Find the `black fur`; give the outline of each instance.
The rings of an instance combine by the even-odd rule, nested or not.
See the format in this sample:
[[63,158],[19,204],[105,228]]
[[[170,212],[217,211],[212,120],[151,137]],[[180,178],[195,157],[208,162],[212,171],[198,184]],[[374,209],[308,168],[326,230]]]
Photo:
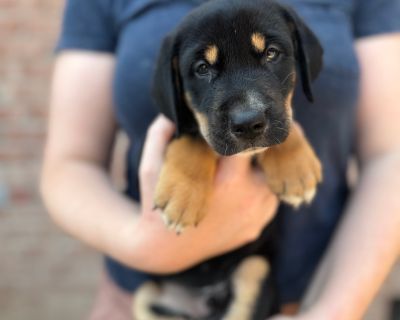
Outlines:
[[[300,74],[295,78],[301,80],[304,93],[309,100],[313,100],[311,81],[316,78],[322,67],[322,49],[316,37],[291,8],[282,5],[270,0],[211,0],[191,12],[175,30],[166,37],[163,43],[156,68],[153,91],[155,100],[162,113],[176,123],[178,136],[185,134],[202,134],[209,144],[220,154],[229,155],[244,151],[251,148],[264,147],[283,142],[287,135],[290,124],[290,112],[285,104],[295,85],[295,80],[289,75],[294,72]],[[232,272],[244,258],[253,255],[260,255],[271,261],[273,266],[273,247],[277,238],[272,225],[265,229],[263,234],[257,241],[231,252],[207,261],[185,272],[157,279],[161,281],[171,281],[193,288],[200,288],[225,281],[229,283]],[[267,124],[265,131],[262,135],[242,138],[234,137],[232,126],[232,116],[244,116],[248,110],[261,111]],[[265,283],[254,314],[253,320],[263,319],[277,311],[276,298],[272,277]],[[277,46],[281,52],[280,59],[273,63],[266,62],[266,52],[257,52],[251,44],[251,35],[256,32],[265,36],[267,49],[269,45]],[[197,77],[194,69],[198,62],[204,60],[204,52],[209,45],[216,45],[219,51],[217,62],[209,67],[209,77]],[[200,114],[207,119],[207,133],[201,132],[193,112]],[[225,307],[215,309],[208,319],[221,319]],[[155,306],[154,310],[167,315],[171,311]],[[190,106],[184,94],[189,94],[192,100]]]
[[[290,124],[289,116],[284,107],[286,99],[294,85],[290,74],[297,68],[304,92],[309,100],[313,100],[311,82],[318,74],[322,66],[322,49],[316,37],[291,8],[282,5],[270,0],[214,0],[206,3],[190,13],[174,31],[165,38],[157,64],[154,81],[153,94],[160,111],[176,123],[177,135],[198,133],[199,127],[192,113],[192,109],[206,117],[208,129],[204,137],[211,146],[220,154],[229,155],[257,147],[267,147],[284,141]],[[243,110],[262,108],[267,124],[266,132],[255,139],[252,135],[249,139],[238,139],[232,135],[231,120],[232,112],[239,113]],[[270,63],[265,61],[265,52],[261,53],[255,52],[251,46],[250,37],[255,31],[265,35],[267,47],[272,44],[279,47],[281,53],[279,61]],[[204,51],[210,44],[215,44],[219,50],[219,59],[215,65],[210,66],[210,76],[199,79],[194,73],[195,64],[204,59]],[[252,106],[248,98],[249,94],[254,95],[262,106]],[[191,94],[192,103],[189,107],[184,92]]]

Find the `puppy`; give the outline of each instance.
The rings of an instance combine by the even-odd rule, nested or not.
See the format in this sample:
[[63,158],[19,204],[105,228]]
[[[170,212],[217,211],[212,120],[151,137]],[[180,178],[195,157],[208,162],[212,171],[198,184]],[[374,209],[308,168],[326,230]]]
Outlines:
[[[311,82],[318,74],[322,66],[322,49],[314,35],[293,10],[270,0],[214,0],[205,3],[190,13],[173,32],[165,38],[156,68],[154,90],[154,97],[161,112],[174,121],[177,127],[176,136],[168,147],[155,195],[155,207],[161,209],[163,218],[168,227],[180,234],[187,227],[196,226],[204,218],[219,156],[242,154],[252,157],[253,163],[264,171],[269,188],[283,201],[295,207],[311,201],[322,178],[321,165],[312,148],[297,125],[293,125],[292,100],[296,80],[301,81],[304,93],[309,100],[313,100]],[[242,320],[263,319],[273,311],[272,307],[264,308],[267,303],[265,299],[261,308],[257,306],[260,297],[264,297],[269,290],[265,285],[269,269],[268,236],[264,235],[254,243],[221,257],[215,258],[182,274],[159,283],[148,283],[138,291],[135,308],[136,320],[167,319],[238,319]],[[204,297],[204,288],[209,289],[210,295],[217,302],[213,307],[209,297],[198,303],[200,311],[193,315],[194,306],[185,309],[189,304],[184,302],[180,305],[167,300],[164,293],[169,291],[180,292],[181,297],[194,296],[193,300],[200,301],[196,295]],[[200,284],[193,285],[194,279],[201,279]]]
[[241,0],[227,1],[218,0],[208,2],[193,11],[163,43],[155,75],[154,97],[162,113],[174,121],[177,126],[177,138],[169,145],[164,164],[156,191],[155,202],[156,207],[162,209],[164,221],[179,233],[186,227],[197,225],[204,217],[219,155],[227,156],[240,153],[256,153],[255,160],[265,173],[270,188],[283,201],[295,206],[311,201],[314,196],[317,184],[321,181],[321,165],[309,144],[297,126],[292,125],[292,108],[291,103],[296,77],[301,79],[305,95],[312,101],[311,80],[317,76],[322,64],[322,50],[317,39],[292,10],[267,0],[245,1]]

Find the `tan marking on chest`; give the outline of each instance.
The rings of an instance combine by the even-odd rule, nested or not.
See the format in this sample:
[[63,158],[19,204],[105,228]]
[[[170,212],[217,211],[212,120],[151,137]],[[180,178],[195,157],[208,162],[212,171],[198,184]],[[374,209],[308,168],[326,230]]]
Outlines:
[[264,51],[266,47],[266,40],[264,36],[260,33],[256,32],[251,35],[251,42],[255,50],[260,53]]
[[219,51],[217,46],[215,45],[209,45],[205,51],[205,57],[207,61],[210,65],[214,65],[217,61],[218,59],[218,55]]

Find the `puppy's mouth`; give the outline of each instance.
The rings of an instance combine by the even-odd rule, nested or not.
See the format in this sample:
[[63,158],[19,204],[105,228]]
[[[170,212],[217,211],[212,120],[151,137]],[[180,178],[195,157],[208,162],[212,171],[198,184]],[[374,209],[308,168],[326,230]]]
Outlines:
[[210,132],[207,135],[203,136],[207,143],[212,147],[214,151],[223,156],[229,156],[239,154],[245,155],[249,155],[261,152],[272,146],[279,144],[285,141],[288,134],[286,130],[285,131],[270,133],[266,132],[265,134],[261,135],[255,139],[238,139],[229,132],[224,132],[219,129],[214,133]]
[[265,151],[270,147],[252,147],[254,148],[249,148],[238,153],[238,154],[246,156],[248,155],[252,155],[260,153]]
[[209,126],[200,125],[200,131],[203,137],[214,151],[223,156],[229,156],[239,154],[247,155],[264,151],[266,148],[283,143],[286,139],[289,133],[290,124],[290,120],[285,117],[280,117],[279,120],[269,119],[264,126],[256,123],[249,127],[250,129],[234,127],[230,121],[215,121],[215,123],[209,123]]
[[210,146],[219,154],[223,156],[230,156],[238,154],[244,154],[242,155],[252,154],[264,151],[265,150],[269,147],[275,145],[273,144],[266,143],[261,145],[255,146],[252,144],[246,144],[248,145],[234,143],[231,141],[226,141],[225,144],[222,140],[222,142],[218,142],[214,143],[213,142],[209,142]]

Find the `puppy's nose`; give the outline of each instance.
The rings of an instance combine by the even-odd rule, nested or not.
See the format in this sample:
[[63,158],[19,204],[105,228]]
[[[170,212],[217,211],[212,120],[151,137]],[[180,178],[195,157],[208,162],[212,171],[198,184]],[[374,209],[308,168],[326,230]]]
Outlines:
[[251,139],[256,137],[265,132],[267,124],[265,115],[262,111],[254,110],[248,110],[244,111],[237,111],[231,114],[231,130],[234,135],[238,138],[242,138]]

